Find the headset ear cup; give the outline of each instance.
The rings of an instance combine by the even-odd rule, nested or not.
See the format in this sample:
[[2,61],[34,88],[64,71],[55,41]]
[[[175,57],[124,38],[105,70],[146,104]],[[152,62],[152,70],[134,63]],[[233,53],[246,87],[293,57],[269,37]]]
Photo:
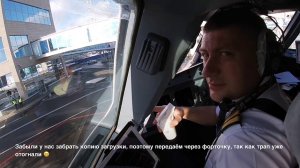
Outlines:
[[273,52],[272,55],[273,55],[272,58],[272,73],[277,73],[279,69],[281,62],[282,55],[283,51],[281,43],[280,43],[276,41],[275,40],[274,48],[275,49],[271,51]]
[[266,72],[266,70],[268,65],[267,61],[269,60],[265,57],[267,57],[267,52],[266,54],[267,49],[266,42],[266,31],[264,30],[262,30],[259,34],[258,36],[256,56],[257,56],[258,71],[261,76],[263,76]]
[[277,72],[279,68],[280,64],[280,58],[278,57],[272,57],[271,60],[270,68],[268,73],[270,73],[267,75],[271,75]]
[[281,43],[276,40],[276,36],[274,32],[272,30],[268,29],[267,28],[266,35],[267,50],[266,53],[266,68],[265,75],[271,75],[277,72],[280,66],[280,64],[282,53],[282,47]]

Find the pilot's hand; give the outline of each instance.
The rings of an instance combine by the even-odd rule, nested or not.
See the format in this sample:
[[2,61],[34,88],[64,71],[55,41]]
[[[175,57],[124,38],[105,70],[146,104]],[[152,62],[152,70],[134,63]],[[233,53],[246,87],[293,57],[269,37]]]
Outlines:
[[[170,124],[172,126],[170,127],[174,127],[177,126],[182,119],[183,119],[184,113],[183,109],[180,107],[175,107],[175,109],[173,115],[174,116],[173,119]],[[156,118],[157,118],[166,106],[165,105],[163,106],[155,106],[153,110],[154,111],[158,113],[156,116]],[[155,119],[153,124],[157,124],[157,123],[156,119]]]
[[183,111],[182,107],[175,107],[174,113],[173,114],[174,118],[171,122],[170,125],[171,123],[171,127],[174,127],[178,125],[181,120],[182,120],[184,115],[184,111]]
[[[156,116],[153,122],[154,125],[157,125],[157,120],[158,117],[163,110],[166,106],[167,105],[162,105],[164,106],[155,106],[153,110],[155,112],[157,112]],[[160,133],[161,132],[163,131],[157,126],[157,127]]]

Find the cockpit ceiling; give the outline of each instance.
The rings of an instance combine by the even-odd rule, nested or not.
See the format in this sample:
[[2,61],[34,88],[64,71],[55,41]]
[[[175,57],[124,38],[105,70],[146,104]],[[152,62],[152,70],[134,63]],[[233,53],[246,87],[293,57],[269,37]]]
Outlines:
[[[144,0],[145,6],[145,8],[152,10],[167,10],[165,9],[178,13],[193,13],[197,14],[210,11],[210,10],[215,9],[222,7],[227,6],[238,3],[250,3],[270,11],[276,10],[293,9],[300,9],[300,1],[298,0],[190,0],[186,1],[178,0]],[[158,2],[153,2],[156,1]]]

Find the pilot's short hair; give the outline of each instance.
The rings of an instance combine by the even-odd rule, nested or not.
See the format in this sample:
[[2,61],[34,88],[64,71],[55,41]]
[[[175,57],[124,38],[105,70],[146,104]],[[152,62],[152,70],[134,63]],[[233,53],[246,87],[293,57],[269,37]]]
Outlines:
[[237,8],[235,9],[221,9],[216,12],[210,17],[209,18],[203,29],[204,32],[208,32],[232,26],[236,26],[246,30],[251,31],[254,33],[255,37],[258,37],[259,33],[263,30],[267,29],[266,25],[263,19],[257,14],[248,9],[243,9]]

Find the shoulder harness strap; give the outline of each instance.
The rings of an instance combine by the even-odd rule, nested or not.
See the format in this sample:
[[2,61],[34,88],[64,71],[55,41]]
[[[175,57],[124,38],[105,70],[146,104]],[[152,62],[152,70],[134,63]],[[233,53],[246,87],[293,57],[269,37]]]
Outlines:
[[[255,101],[251,107],[254,108],[258,109],[281,120],[282,121],[284,121],[286,113],[286,110],[285,110],[276,103],[274,101],[264,98],[260,98],[256,100]],[[240,111],[236,110],[227,118],[222,126],[221,132],[223,132],[228,128],[233,125],[242,123],[241,122],[241,120]]]
[[257,99],[252,106],[254,108],[256,108],[268,114],[273,116],[282,121],[284,121],[286,114],[286,110],[283,109],[283,108],[273,101],[269,99],[263,98],[259,98],[261,99]]

